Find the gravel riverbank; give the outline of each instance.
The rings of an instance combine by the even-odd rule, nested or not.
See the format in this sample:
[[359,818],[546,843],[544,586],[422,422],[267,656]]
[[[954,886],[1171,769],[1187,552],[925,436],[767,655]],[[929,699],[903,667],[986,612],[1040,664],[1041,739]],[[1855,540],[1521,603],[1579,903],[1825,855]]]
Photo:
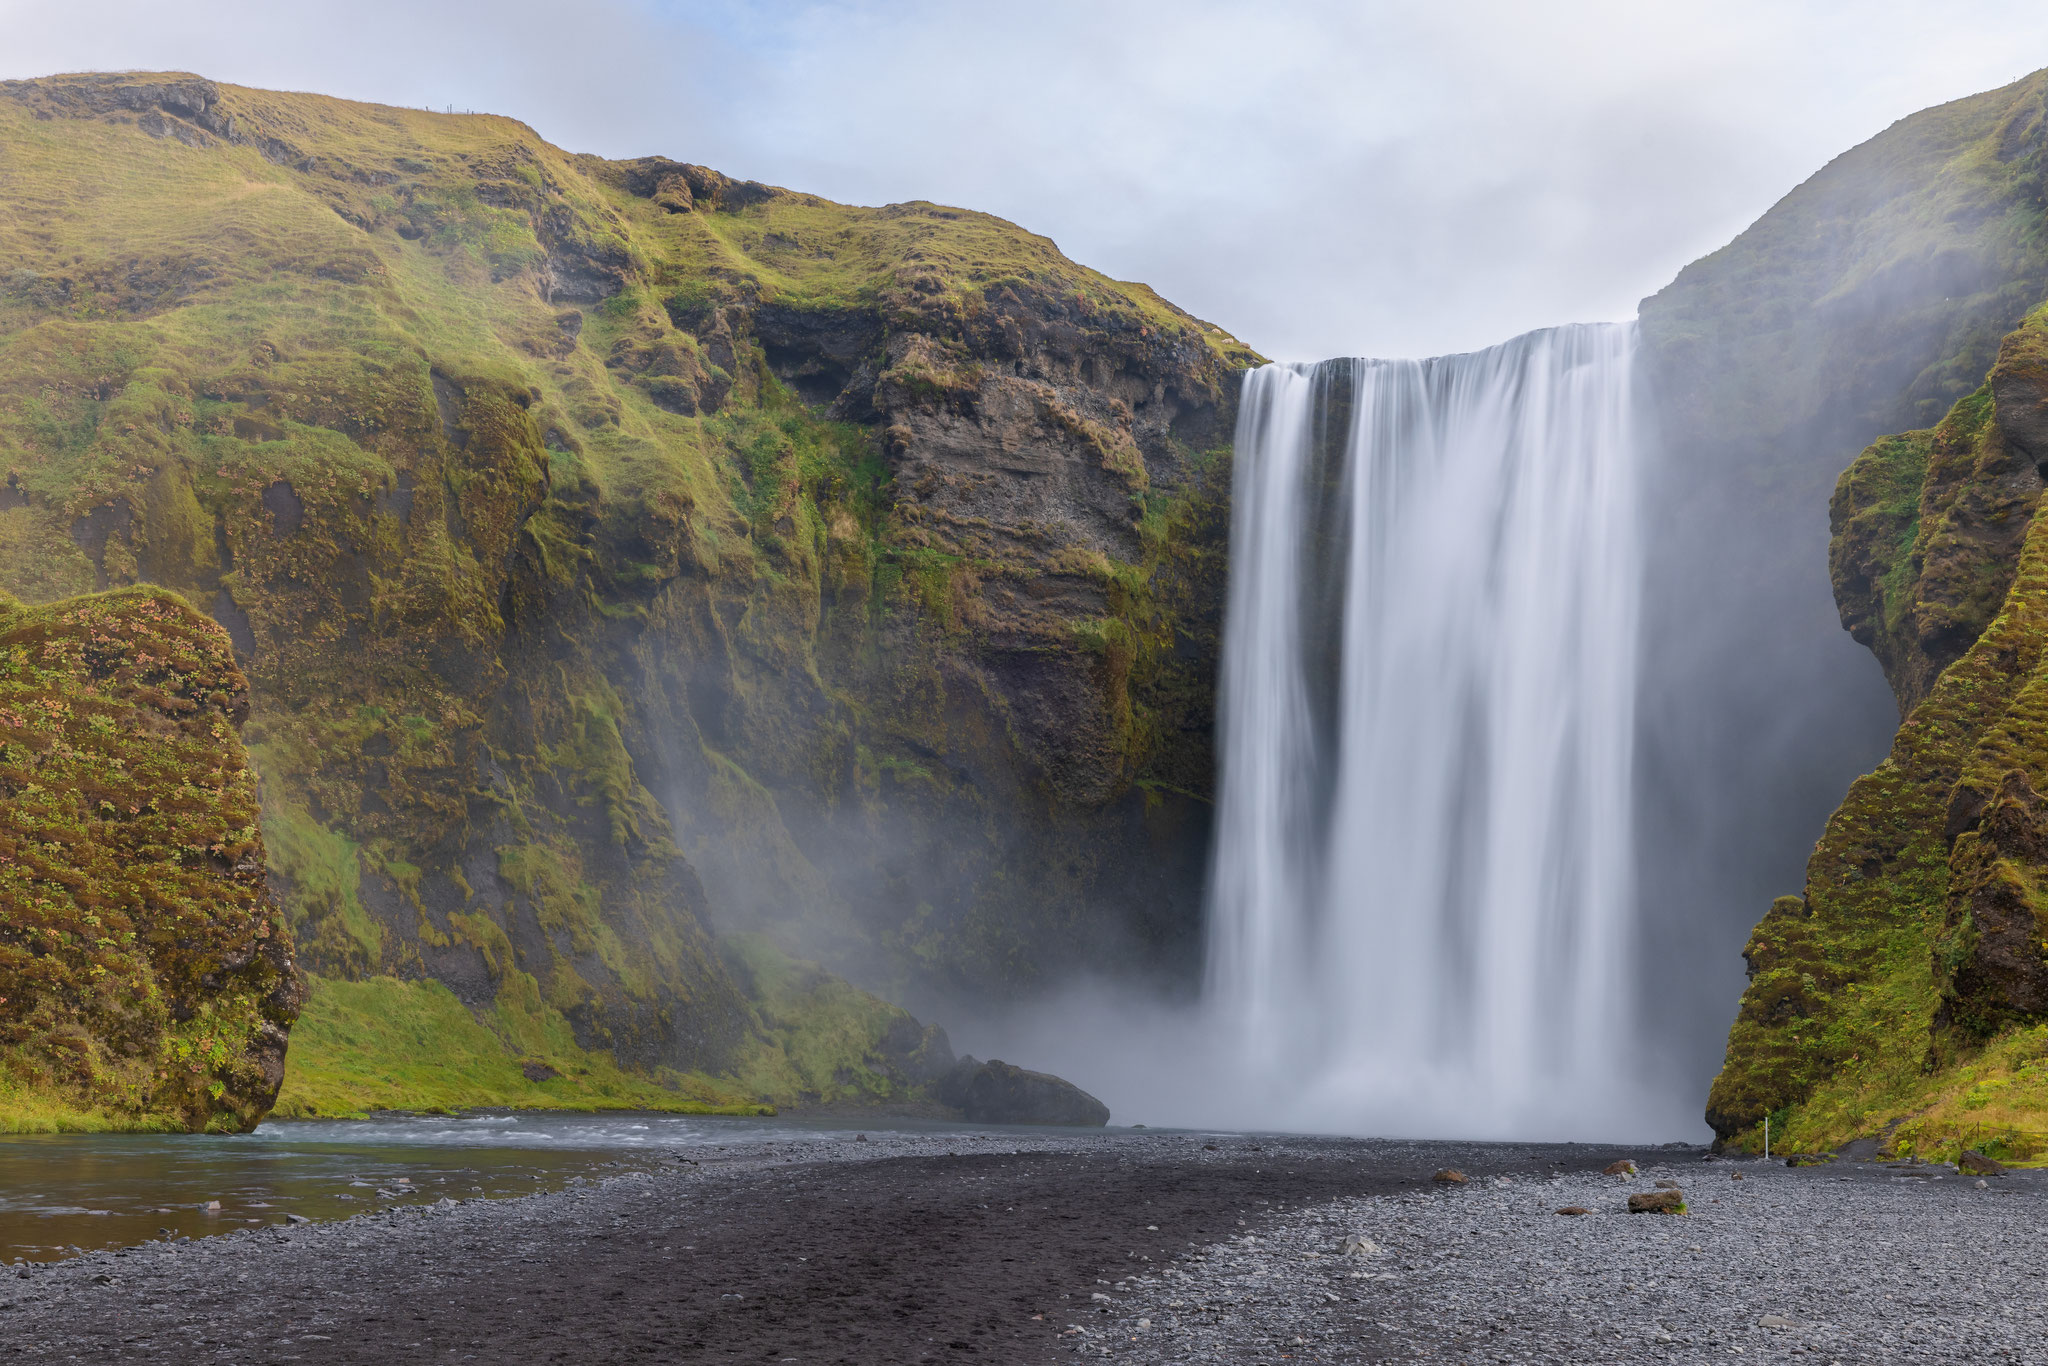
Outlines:
[[[1498,1178],[1469,1185],[1326,1202],[1273,1218],[1154,1273],[1117,1280],[1067,1334],[1075,1352],[1134,1361],[1184,1364],[1264,1361],[1691,1362],[1746,1360],[1850,1363],[2048,1363],[2048,1185],[2036,1171],[1976,1180],[1943,1168],[1844,1164],[1789,1170],[1779,1164],[1692,1161],[1644,1165],[1634,1177],[1591,1175]],[[1628,1195],[1657,1190],[1661,1181],[1681,1187],[1689,1209],[1683,1217],[1627,1213]]]
[[[0,1357],[57,1361],[883,1363],[973,1359],[1026,1364],[1106,1355],[1147,1362],[1635,1360],[2048,1361],[2048,1311],[2041,1302],[2043,1186],[2032,1173],[1994,1179],[1987,1189],[1927,1170],[1744,1168],[1673,1153],[1631,1182],[1596,1174],[1621,1151],[1583,1146],[1410,1144],[1113,1133],[928,1137],[754,1145],[522,1199],[461,1202],[100,1253],[0,1276]],[[1681,1182],[1694,1211],[1685,1217],[1622,1214],[1627,1194],[1661,1178]],[[1445,1191],[1428,1179],[1438,1167],[1461,1166],[1473,1184]],[[1348,1234],[1368,1237],[1378,1251],[1342,1254]],[[1564,1218],[1551,1211],[1574,1203],[1594,1213]]]

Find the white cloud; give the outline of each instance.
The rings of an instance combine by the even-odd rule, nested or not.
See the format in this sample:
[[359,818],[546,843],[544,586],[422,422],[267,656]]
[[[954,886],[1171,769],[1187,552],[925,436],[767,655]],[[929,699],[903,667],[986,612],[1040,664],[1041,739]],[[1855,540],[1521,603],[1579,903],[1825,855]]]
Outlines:
[[485,108],[522,118],[563,145],[621,156],[655,151],[859,203],[924,197],[990,210],[1052,236],[1072,255],[1117,276],[1143,280],[1272,354],[1415,353],[1474,347],[1544,323],[1625,315],[1688,260],[1720,244],[1827,159],[1915,109],[2001,84],[2048,62],[2048,10],[2037,3],[1753,0],[1651,5],[1613,0],[1340,3],[1335,0],[1041,0],[1029,5],[901,0],[796,4],[381,0],[155,5],[132,0],[0,1],[0,75],[115,67],[189,68],[220,79],[412,104]]

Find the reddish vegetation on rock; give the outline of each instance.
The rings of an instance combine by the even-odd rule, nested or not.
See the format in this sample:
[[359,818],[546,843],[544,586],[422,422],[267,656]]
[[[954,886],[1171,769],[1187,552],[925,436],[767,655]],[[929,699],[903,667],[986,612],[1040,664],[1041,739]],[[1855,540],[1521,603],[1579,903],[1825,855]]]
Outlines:
[[265,885],[254,779],[234,729],[247,713],[247,691],[223,630],[169,593],[135,589],[30,608],[0,595],[0,1011],[0,1093],[15,1124],[106,1123],[237,1129],[251,1127],[269,1107],[282,1081],[286,1036],[299,1002],[290,938]]

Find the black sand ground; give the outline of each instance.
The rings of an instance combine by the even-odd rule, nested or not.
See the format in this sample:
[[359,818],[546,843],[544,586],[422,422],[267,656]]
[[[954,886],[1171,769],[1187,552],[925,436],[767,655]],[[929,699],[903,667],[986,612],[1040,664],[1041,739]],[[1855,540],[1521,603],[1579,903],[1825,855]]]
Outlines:
[[69,1361],[888,1363],[971,1359],[1021,1364],[1067,1359],[1079,1339],[1059,1334],[1098,1308],[1089,1298],[1123,1276],[1279,1219],[1309,1203],[1420,1188],[1439,1166],[1458,1165],[1473,1175],[1597,1170],[1620,1150],[1577,1147],[1432,1145],[1111,1134],[1096,1138],[957,1140],[891,1136],[873,1142],[788,1145],[518,1200],[484,1201],[91,1255],[0,1281],[0,1357]]

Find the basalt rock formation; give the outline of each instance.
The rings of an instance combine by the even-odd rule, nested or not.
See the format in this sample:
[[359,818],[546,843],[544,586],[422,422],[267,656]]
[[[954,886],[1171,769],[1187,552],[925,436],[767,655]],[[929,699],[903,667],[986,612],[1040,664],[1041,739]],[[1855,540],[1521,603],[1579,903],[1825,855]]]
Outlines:
[[242,1130],[251,1127],[270,1106],[283,1079],[286,1041],[301,992],[286,925],[266,886],[255,782],[235,730],[248,706],[247,688],[220,628],[169,592],[130,589],[31,608],[0,594],[0,1128],[133,1127]]
[[737,1074],[774,1033],[713,944],[716,931],[757,928],[902,1000],[935,1004],[1018,988],[1113,950],[1171,972],[1194,954],[1211,763],[1208,738],[1235,372],[1254,357],[1140,286],[1111,282],[1001,219],[919,202],[862,210],[655,157],[619,163],[561,152],[518,123],[240,89],[186,76],[118,75],[2,83],[0,231],[0,586],[32,602],[147,581],[213,614],[250,683],[249,751],[261,776],[271,884],[318,982],[435,981],[505,1039],[567,1038],[637,1070]]

